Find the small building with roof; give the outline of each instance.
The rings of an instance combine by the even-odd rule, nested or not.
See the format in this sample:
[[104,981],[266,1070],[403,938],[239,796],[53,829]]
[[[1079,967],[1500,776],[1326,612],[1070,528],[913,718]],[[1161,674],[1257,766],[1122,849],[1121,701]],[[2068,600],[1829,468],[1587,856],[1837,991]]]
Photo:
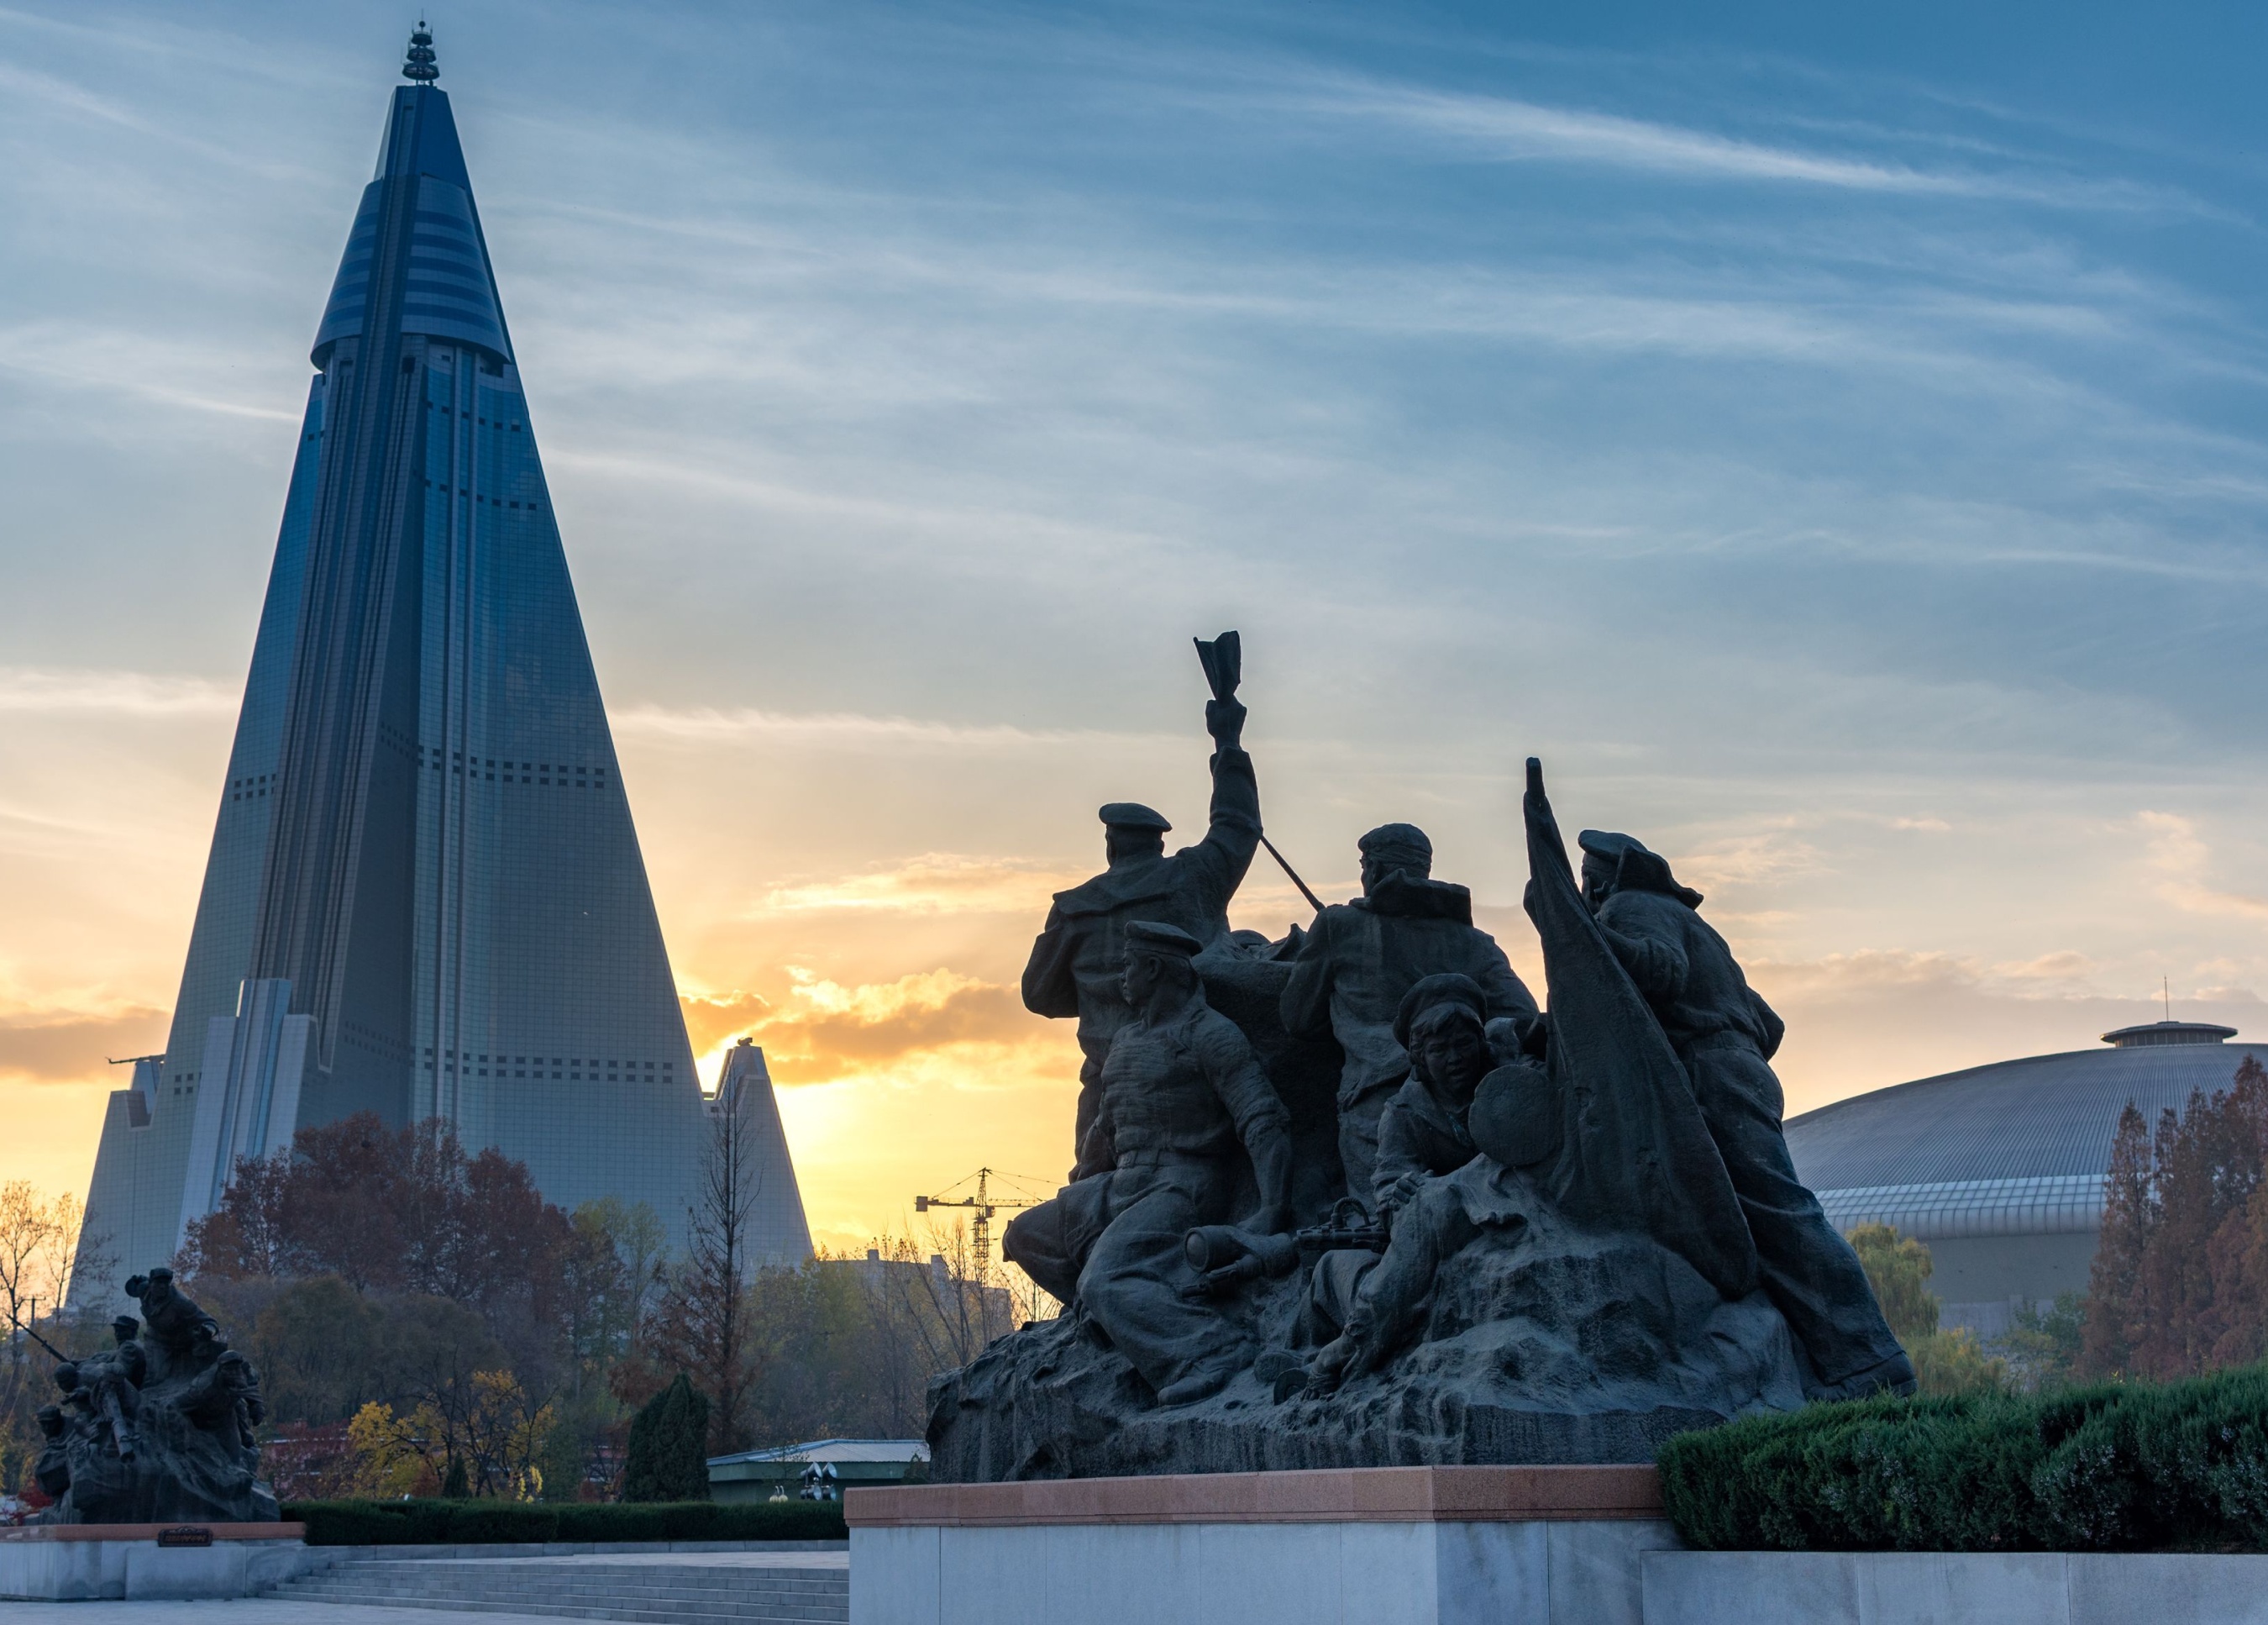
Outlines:
[[2131,1101],[2154,1127],[2163,1111],[2182,1112],[2193,1093],[2225,1091],[2248,1054],[2268,1065],[2268,1045],[2231,1044],[2237,1030],[2212,1023],[2167,1020],[2102,1034],[2107,1048],[2002,1061],[1874,1090],[1789,1119],[1785,1132],[1797,1171],[1840,1231],[1867,1222],[1883,1222],[1929,1245],[1943,1322],[1992,1337],[2008,1329],[2017,1308],[2086,1289],[2102,1221],[2105,1178],[2119,1115]]
[[797,1498],[805,1484],[807,1468],[823,1467],[831,1498],[843,1488],[891,1484],[924,1477],[930,1453],[925,1441],[916,1439],[855,1439],[832,1438],[715,1457],[707,1460],[711,1500],[723,1504]]

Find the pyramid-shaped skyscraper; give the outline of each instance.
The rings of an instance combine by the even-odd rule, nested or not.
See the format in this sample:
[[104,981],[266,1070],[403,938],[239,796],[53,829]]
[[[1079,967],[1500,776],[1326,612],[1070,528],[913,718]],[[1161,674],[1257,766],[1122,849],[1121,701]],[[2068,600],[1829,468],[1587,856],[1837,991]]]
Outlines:
[[[111,1097],[88,1202],[88,1233],[134,1269],[172,1258],[188,1222],[214,1207],[239,1159],[289,1146],[294,1131],[367,1110],[394,1126],[441,1119],[472,1149],[492,1146],[526,1164],[547,1198],[565,1207],[607,1195],[647,1203],[681,1241],[709,1135],[703,1097],[447,95],[434,85],[431,40],[420,31],[314,341],[313,380],[167,1050]],[[799,1263],[811,1251],[799,1193],[757,1051],[734,1052],[734,1088],[767,1141],[753,1222],[755,1252]]]

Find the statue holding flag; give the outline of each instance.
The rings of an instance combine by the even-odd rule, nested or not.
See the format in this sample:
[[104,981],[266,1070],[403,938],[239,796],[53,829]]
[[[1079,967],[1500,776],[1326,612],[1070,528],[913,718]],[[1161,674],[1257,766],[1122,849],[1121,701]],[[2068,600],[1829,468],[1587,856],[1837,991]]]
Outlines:
[[1241,675],[1241,646],[1236,632],[1197,646],[1214,693],[1205,706],[1205,726],[1216,746],[1210,763],[1213,786],[1208,829],[1203,841],[1167,854],[1163,838],[1173,827],[1162,815],[1138,801],[1113,801],[1098,809],[1105,831],[1106,870],[1079,885],[1057,894],[1022,975],[1022,996],[1027,1008],[1043,1016],[1076,1020],[1083,1059],[1074,1144],[1082,1149],[1100,1104],[1101,1071],[1113,1039],[1134,1015],[1119,985],[1129,925],[1138,920],[1171,926],[1208,947],[1228,935],[1227,909],[1263,838],[1259,798],[1253,763],[1240,742],[1247,709],[1234,696]]

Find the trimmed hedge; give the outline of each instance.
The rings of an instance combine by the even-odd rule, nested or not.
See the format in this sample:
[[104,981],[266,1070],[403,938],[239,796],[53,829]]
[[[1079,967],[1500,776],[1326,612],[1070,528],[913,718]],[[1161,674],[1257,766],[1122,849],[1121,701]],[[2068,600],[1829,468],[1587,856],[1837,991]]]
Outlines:
[[1825,1404],[1679,1436],[1664,1444],[1658,1457],[1668,1512],[1687,1544],[1703,1549],[1962,1551],[2268,1550],[2268,1368],[2250,1367],[2178,1383],[2104,1385],[2041,1400],[1980,1396]]
[[284,1518],[307,1524],[306,1543],[321,1546],[552,1542],[608,1543],[688,1540],[837,1540],[848,1539],[840,1503],[803,1501],[725,1504],[699,1502],[630,1504],[415,1499],[401,1501],[343,1500],[286,1504]]

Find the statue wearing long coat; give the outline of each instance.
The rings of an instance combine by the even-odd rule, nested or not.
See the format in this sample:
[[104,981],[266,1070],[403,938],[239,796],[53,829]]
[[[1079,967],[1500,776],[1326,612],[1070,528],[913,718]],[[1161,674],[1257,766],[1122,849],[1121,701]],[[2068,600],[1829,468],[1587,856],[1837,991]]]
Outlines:
[[1250,756],[1235,744],[1224,744],[1211,757],[1212,791],[1208,832],[1201,842],[1172,853],[1152,853],[1126,858],[1078,887],[1058,893],[1022,975],[1022,995],[1027,1008],[1043,1017],[1076,1018],[1083,1055],[1074,1145],[1084,1146],[1100,1100],[1100,1078],[1113,1039],[1133,1016],[1118,986],[1128,924],[1140,920],[1174,926],[1208,945],[1228,933],[1226,910],[1257,850],[1262,828],[1256,779]]

